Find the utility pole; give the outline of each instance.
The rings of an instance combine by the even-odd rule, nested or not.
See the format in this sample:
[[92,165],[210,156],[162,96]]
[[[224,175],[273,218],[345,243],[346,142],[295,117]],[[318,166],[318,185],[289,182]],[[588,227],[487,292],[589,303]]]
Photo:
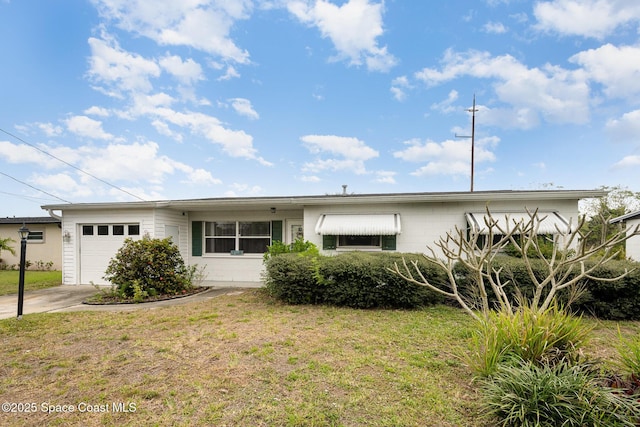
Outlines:
[[471,136],[455,135],[458,138],[471,138],[471,168],[470,187],[470,191],[473,192],[474,190],[474,160],[475,152],[474,154],[475,146],[475,114],[478,110],[476,108],[476,104],[475,93],[473,99],[473,104],[471,109],[465,110],[472,113],[472,127]]

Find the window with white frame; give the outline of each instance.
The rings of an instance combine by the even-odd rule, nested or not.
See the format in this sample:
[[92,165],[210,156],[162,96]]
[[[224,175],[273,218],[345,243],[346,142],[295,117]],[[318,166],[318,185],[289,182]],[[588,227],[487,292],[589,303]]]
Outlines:
[[35,231],[31,230],[28,235],[27,238],[28,243],[43,243],[44,241],[44,231]]
[[237,251],[240,253],[259,254],[266,252],[267,248],[271,243],[271,221],[217,221],[215,222],[205,222],[205,253],[228,254]]

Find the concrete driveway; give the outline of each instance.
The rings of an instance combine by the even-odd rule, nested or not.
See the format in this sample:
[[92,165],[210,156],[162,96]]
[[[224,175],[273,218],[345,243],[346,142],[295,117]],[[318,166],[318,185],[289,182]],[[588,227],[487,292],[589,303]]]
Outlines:
[[[83,311],[128,311],[144,309],[151,309],[164,306],[169,306],[210,299],[219,295],[241,293],[248,289],[235,286],[216,286],[194,295],[162,301],[138,304],[96,305],[82,304],[84,300],[98,292],[93,285],[62,285],[45,289],[25,292],[23,304],[23,316],[33,313]],[[5,319],[17,316],[17,306],[18,294],[0,296],[0,319]]]

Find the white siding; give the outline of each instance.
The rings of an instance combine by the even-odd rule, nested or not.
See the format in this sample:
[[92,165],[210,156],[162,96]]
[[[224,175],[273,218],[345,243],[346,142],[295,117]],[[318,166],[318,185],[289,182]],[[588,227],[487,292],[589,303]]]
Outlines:
[[185,212],[167,209],[159,209],[155,211],[154,220],[155,226],[154,233],[154,237],[159,238],[163,238],[170,237],[166,235],[167,227],[177,227],[179,236],[178,241],[173,241],[177,246],[185,262],[188,262],[189,248],[189,232],[188,228],[189,224],[189,215]]
[[[315,206],[306,208],[304,218],[305,238],[322,248],[322,237],[314,232],[315,225],[320,215],[330,213],[348,214],[359,213],[369,214],[382,213],[400,213],[402,228],[402,233],[397,236],[396,245],[397,252],[427,252],[427,246],[435,248],[434,243],[448,231],[453,231],[455,227],[466,229],[466,223],[465,212],[483,212],[487,205],[483,202],[468,202],[464,203],[452,202],[450,203],[412,203],[392,205],[386,204],[374,204],[367,206]],[[500,202],[490,203],[490,210],[498,212],[523,211],[526,207],[533,211],[537,208],[541,211],[557,211],[575,226],[578,216],[578,209],[576,201],[532,201]]]
[[[626,256],[631,259],[635,261],[640,261],[640,235],[636,235],[627,240],[626,245]],[[640,225],[640,218],[636,218],[627,220],[626,224],[626,228],[629,234],[636,226]]]
[[[81,284],[80,269],[80,244],[82,236],[81,226],[93,224],[131,224],[138,223],[140,226],[140,237],[146,234],[155,238],[154,220],[152,210],[134,210],[129,209],[125,210],[84,211],[68,210],[63,211],[63,224],[62,235],[68,232],[70,237],[68,241],[63,241],[63,284]],[[113,251],[109,248],[109,253],[113,252],[110,256],[106,253],[100,255],[108,259],[100,261],[107,262],[114,255],[117,250]]]

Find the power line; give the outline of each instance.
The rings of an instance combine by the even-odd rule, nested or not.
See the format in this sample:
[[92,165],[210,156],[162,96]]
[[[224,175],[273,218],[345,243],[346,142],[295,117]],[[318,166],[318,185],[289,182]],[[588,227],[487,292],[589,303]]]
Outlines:
[[47,192],[43,190],[37,188],[29,184],[11,176],[3,172],[0,172],[0,174],[9,178],[13,180],[29,187],[35,190],[43,193],[69,204],[73,203],[53,194]]
[[23,194],[19,194],[6,192],[4,191],[0,191],[0,194],[5,194],[3,195],[11,196],[24,199],[26,200],[35,201],[50,201],[53,199],[47,198],[37,197],[27,196]]
[[141,201],[146,201],[146,200],[130,192],[108,182],[90,173],[85,171],[78,167],[45,151],[17,136],[1,128],[0,127],[0,132],[2,132],[33,148],[42,153],[51,157],[72,168],[113,188],[131,196]]

